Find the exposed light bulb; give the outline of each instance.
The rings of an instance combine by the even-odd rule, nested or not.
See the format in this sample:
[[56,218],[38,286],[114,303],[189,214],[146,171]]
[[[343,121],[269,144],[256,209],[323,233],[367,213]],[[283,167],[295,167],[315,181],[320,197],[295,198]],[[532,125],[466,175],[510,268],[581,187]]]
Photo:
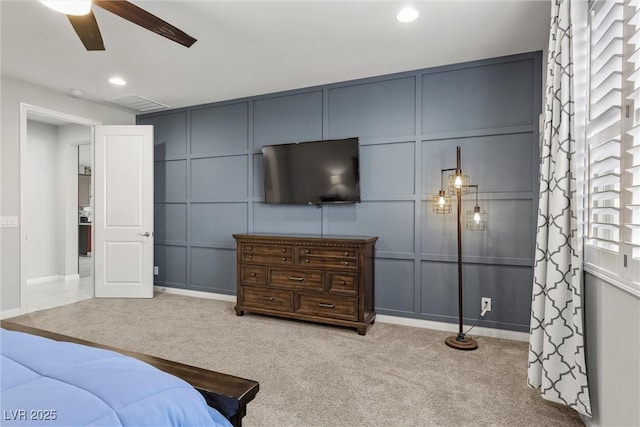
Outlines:
[[445,204],[445,200],[444,196],[441,195],[438,200],[439,207],[440,206],[444,206]]
[[460,189],[462,186],[462,179],[461,175],[456,175],[454,183],[455,188]]
[[89,13],[91,9],[91,0],[39,0],[42,4],[51,9],[64,14],[77,16],[84,15]]
[[479,224],[481,220],[481,217],[479,212],[475,212],[474,215],[473,219],[476,224]]

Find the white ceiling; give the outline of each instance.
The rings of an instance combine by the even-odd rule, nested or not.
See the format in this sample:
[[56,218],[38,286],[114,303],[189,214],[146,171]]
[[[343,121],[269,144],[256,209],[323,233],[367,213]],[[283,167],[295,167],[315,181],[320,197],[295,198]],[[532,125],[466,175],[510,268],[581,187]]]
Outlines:
[[[1,1],[0,5],[1,25],[1,64],[2,74],[68,93],[73,89],[81,90],[85,98],[99,102],[135,94],[172,107],[180,107],[385,74],[545,49],[548,42],[550,4],[548,0],[518,0],[504,1],[470,0],[411,1],[420,12],[418,20],[410,24],[401,24],[393,18],[406,1],[187,1],[132,1],[139,6],[180,28],[199,40],[190,48],[186,48],[141,28],[97,7],[93,7],[106,47],[105,52],[87,52],[77,37],[66,17],[45,7],[35,0]],[[112,87],[106,80],[113,75],[120,75],[129,82],[125,88]]]

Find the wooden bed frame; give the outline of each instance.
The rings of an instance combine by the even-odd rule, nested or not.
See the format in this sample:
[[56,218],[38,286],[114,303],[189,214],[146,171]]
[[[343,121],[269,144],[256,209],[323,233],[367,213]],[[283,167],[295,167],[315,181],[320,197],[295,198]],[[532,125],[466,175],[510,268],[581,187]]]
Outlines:
[[241,427],[243,418],[246,414],[246,405],[254,399],[259,389],[259,383],[254,381],[214,371],[204,369],[143,354],[104,345],[3,320],[0,325],[4,329],[40,336],[58,341],[63,341],[114,351],[143,361],[163,371],[178,377],[189,383],[204,396],[208,405],[217,410],[228,419],[236,427]]

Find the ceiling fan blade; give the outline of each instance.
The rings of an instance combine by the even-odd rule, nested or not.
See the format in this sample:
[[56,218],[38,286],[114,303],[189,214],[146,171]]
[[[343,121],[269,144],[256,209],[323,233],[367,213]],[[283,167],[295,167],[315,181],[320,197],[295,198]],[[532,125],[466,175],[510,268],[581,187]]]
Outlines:
[[137,6],[125,0],[94,0],[93,4],[153,32],[169,39],[184,46],[189,47],[194,44],[197,40],[172,25]]
[[67,16],[71,24],[85,47],[89,51],[101,51],[105,50],[103,40],[96,20],[94,15],[91,11],[86,15],[79,16],[67,15]]

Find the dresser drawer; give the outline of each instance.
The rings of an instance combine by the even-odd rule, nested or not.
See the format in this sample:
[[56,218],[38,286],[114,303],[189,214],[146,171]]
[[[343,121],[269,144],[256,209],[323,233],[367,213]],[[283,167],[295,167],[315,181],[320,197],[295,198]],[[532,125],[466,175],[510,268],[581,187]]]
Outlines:
[[265,272],[266,268],[262,266],[241,265],[241,281],[243,284],[258,285],[265,285],[266,281],[265,279],[266,275]]
[[301,255],[298,259],[299,265],[303,266],[321,268],[327,268],[355,270],[358,267],[356,258],[325,257],[312,255]]
[[290,250],[288,253],[284,252],[278,253],[262,253],[242,252],[242,262],[247,263],[271,264],[276,265],[291,265],[293,262]]
[[244,243],[241,247],[242,256],[241,258],[243,262],[252,263],[267,263],[289,265],[293,262],[292,256],[293,254],[293,247],[288,245]]
[[329,286],[328,291],[331,293],[345,295],[357,295],[358,291],[358,277],[357,273],[339,272],[329,272],[328,275],[329,278],[328,281]]
[[301,246],[297,248],[298,257],[303,257],[308,255],[315,256],[334,258],[350,258],[354,259],[357,258],[357,250],[346,248],[345,249],[335,248],[318,247],[310,246]]
[[324,296],[318,295],[318,296],[298,294],[297,313],[308,315],[356,321],[358,317],[357,308],[357,299],[353,298]]
[[244,243],[242,246],[242,251],[243,253],[263,255],[282,255],[291,256],[293,250],[290,245],[267,244],[263,244]]
[[301,289],[306,289],[324,291],[324,272],[320,270],[302,269],[284,269],[270,268],[268,275],[268,285]]
[[282,311],[293,311],[293,291],[261,288],[255,288],[247,286],[241,286],[241,305],[263,308]]

